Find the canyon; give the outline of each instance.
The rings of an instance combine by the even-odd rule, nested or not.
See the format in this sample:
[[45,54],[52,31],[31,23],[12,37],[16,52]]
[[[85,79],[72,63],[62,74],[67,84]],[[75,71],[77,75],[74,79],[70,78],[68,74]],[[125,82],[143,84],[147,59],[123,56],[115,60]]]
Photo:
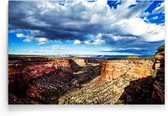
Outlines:
[[87,84],[83,85],[82,89],[71,92],[65,95],[59,99],[60,102],[58,103],[63,104],[115,104],[120,97],[124,91],[124,88],[128,86],[130,82],[136,80],[145,78],[152,75],[152,67],[153,61],[144,59],[138,60],[134,59],[136,60],[107,60],[102,62],[101,74],[98,78]]
[[8,71],[9,100],[9,104],[164,104],[164,46],[161,46],[156,53],[154,58],[137,58],[115,59],[107,59],[85,58],[80,58],[76,57],[66,58],[43,56],[9,56]]
[[[25,58],[16,56],[18,57],[13,59],[9,60],[8,69],[8,73],[9,79],[8,83],[9,85],[9,103],[14,104],[46,104],[51,104],[58,103],[57,99],[62,95],[68,91],[66,90],[70,90],[74,88],[79,88],[81,84],[91,80],[91,79],[95,77],[93,76],[100,75],[100,66],[98,62],[99,61],[92,60],[86,60],[78,58],[72,59],[58,59],[54,60],[50,58],[49,59],[41,58],[25,57]],[[94,61],[94,64],[90,62]]]

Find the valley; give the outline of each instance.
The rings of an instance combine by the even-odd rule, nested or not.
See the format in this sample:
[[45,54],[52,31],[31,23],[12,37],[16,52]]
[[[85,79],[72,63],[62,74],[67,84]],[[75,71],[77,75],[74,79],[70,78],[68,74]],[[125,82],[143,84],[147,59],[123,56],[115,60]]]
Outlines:
[[152,103],[163,104],[164,102],[164,48],[160,47],[157,52],[154,59],[152,58],[132,58],[110,59],[95,58],[77,57],[71,57],[29,56],[9,55],[8,71],[9,99],[9,104],[150,104]]

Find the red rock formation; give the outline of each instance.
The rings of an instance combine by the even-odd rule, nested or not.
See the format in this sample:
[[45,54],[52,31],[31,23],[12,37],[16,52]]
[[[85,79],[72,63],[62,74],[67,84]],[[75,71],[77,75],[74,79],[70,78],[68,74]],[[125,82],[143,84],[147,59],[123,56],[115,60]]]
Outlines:
[[[43,75],[48,74],[52,72],[57,72],[59,71],[68,73],[72,74],[73,72],[72,70],[71,65],[68,60],[59,60],[55,61],[41,62],[20,62],[22,63],[11,62],[9,63],[8,68],[9,70],[8,71],[9,81],[13,80],[11,79],[17,77],[20,75],[21,75],[23,79],[27,81],[27,80],[31,80],[30,79],[39,77]],[[59,75],[61,76],[61,72]]]
[[8,66],[8,80],[9,84],[12,84],[13,83],[13,79],[16,77],[20,76],[22,72],[23,67],[22,67],[21,63],[17,62],[10,62],[10,64]]
[[149,76],[151,76],[152,72],[152,61],[148,60],[114,60],[112,61],[104,61],[102,64],[101,76],[101,80],[107,79],[109,80],[117,78],[124,74],[127,74],[131,76],[141,78]]
[[[19,101],[31,103],[29,102],[33,101],[31,100],[28,102],[27,97],[31,97],[32,98],[37,99],[39,99],[34,101],[36,101],[40,100],[41,102],[46,101],[43,103],[49,103],[49,101],[53,101],[51,99],[57,98],[62,92],[66,91],[66,90],[69,85],[68,85],[73,77],[73,68],[72,68],[75,63],[73,61],[67,60],[46,61],[32,61],[31,63],[31,60],[25,61],[20,60],[19,62],[17,61],[9,61],[9,66],[8,64],[9,70],[8,69],[9,83],[9,89],[10,93],[14,94],[14,96],[21,96],[21,99],[25,99],[27,100],[20,100],[18,97],[17,100]],[[47,93],[53,94],[51,93],[54,92],[58,94],[59,95],[53,95],[53,97],[47,96],[46,97]],[[16,98],[11,95],[11,99]],[[79,68],[75,64],[75,68]],[[26,98],[23,97],[27,96]],[[12,103],[14,102],[13,100]]]

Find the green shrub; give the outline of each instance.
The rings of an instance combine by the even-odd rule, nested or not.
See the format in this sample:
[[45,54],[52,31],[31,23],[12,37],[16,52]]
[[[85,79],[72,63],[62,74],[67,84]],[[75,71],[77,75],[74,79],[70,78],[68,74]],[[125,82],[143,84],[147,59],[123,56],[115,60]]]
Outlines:
[[124,100],[121,100],[119,98],[115,104],[124,104]]
[[157,76],[157,72],[159,72],[155,69],[156,70],[153,70],[152,74],[152,78],[155,78]]

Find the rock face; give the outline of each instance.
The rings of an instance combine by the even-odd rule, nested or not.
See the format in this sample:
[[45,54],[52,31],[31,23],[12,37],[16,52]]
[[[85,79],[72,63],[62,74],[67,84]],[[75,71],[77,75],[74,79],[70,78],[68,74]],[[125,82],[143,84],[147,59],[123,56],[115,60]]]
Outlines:
[[124,74],[131,75],[129,76],[141,78],[149,76],[151,76],[152,72],[152,61],[150,60],[113,60],[111,61],[104,61],[102,64],[101,76],[101,80],[106,80],[106,79],[110,80],[115,79],[119,77]]
[[131,81],[129,85],[126,87],[125,88],[123,93],[120,98],[120,100],[124,102],[126,104],[164,104],[164,69],[164,46],[161,46],[158,50],[154,57],[155,59],[154,63],[153,64],[153,72],[152,76],[148,76],[147,78],[140,79],[133,81]]
[[[33,61],[23,61],[25,62],[19,61],[20,62],[13,61],[9,62],[9,73],[8,71],[9,77],[9,92],[17,96],[21,96],[22,97],[20,100],[25,103],[31,103],[32,99],[30,101],[24,99],[33,98],[36,102],[43,103],[52,103],[52,99],[57,99],[60,95],[66,91],[66,90],[70,85],[71,79],[74,78],[73,72],[73,68],[78,68],[74,62],[67,60],[58,60],[54,61],[41,61],[37,62]],[[18,100],[14,99],[13,100],[11,96],[9,99],[10,104],[11,103],[18,103]],[[53,95],[52,93],[58,93]]]
[[52,59],[46,60],[48,59],[36,58],[28,58],[26,57],[22,58],[18,57],[14,58],[15,59],[9,60],[8,68],[9,84],[9,103],[12,104],[58,104],[58,98],[63,95],[68,91],[75,88],[80,88],[81,84],[85,83],[91,80],[97,76],[100,75],[100,67],[99,63],[89,63],[89,66],[86,62],[85,59],[74,59],[76,60],[70,59],[62,59],[64,60],[56,59],[54,57],[54,62]]
[[153,67],[154,71],[155,69],[156,74],[154,79],[153,88],[152,99],[152,103],[157,104],[163,104],[165,103],[165,99],[164,101],[165,97],[164,95],[165,87],[164,89],[165,83],[165,78],[164,73],[165,75],[164,71],[165,72],[164,66],[165,68],[164,53],[164,46],[160,46],[162,47],[159,47],[155,56],[155,61]]
[[[65,72],[69,74],[72,74],[73,72],[73,70],[72,70],[70,62],[67,60],[59,60],[55,61],[41,62],[10,62],[8,66],[9,72],[8,70],[9,79],[12,78],[18,77],[19,75],[22,76],[23,80],[28,81],[33,78],[36,78],[46,74],[48,74],[52,72]],[[58,75],[63,77],[64,79],[64,76],[59,73]],[[10,83],[10,80],[9,81]]]
[[[76,58],[77,59],[51,60],[36,59],[26,60],[17,60],[17,58],[9,61],[9,73],[8,71],[9,79],[9,103],[12,104],[113,104],[117,103],[132,104],[164,104],[164,52],[164,46],[160,47],[155,55],[155,61],[147,59],[134,59],[112,60],[96,60],[90,59],[88,60]],[[99,63],[103,64],[101,67]]]
[[[152,62],[154,62],[150,60],[146,60],[142,59],[144,60],[119,60],[105,61],[102,63],[101,74],[96,80],[85,85],[79,90],[74,91],[67,94],[59,98],[59,104],[115,104],[117,101],[121,96],[123,94],[126,87],[129,86],[130,82],[133,81],[140,79],[148,80],[148,78],[147,77],[152,75]],[[141,86],[147,88],[145,87],[149,85],[143,85],[143,81],[141,85],[140,83],[138,86],[140,88]],[[138,96],[139,98],[140,93],[139,93],[135,96]],[[150,91],[152,87],[150,85],[149,89]],[[148,93],[145,95],[148,96]],[[126,93],[127,97],[129,96]],[[147,82],[150,83],[151,81]],[[136,86],[135,84],[134,88]],[[150,78],[149,81],[151,78],[150,76]]]
[[129,85],[124,88],[124,92],[122,94],[119,99],[121,101],[125,104],[151,104],[151,96],[153,88],[152,86],[153,82],[152,77],[150,76],[145,78],[134,80],[132,80],[129,84]]
[[86,60],[82,59],[74,59],[74,62],[80,66],[86,66],[87,64]]

